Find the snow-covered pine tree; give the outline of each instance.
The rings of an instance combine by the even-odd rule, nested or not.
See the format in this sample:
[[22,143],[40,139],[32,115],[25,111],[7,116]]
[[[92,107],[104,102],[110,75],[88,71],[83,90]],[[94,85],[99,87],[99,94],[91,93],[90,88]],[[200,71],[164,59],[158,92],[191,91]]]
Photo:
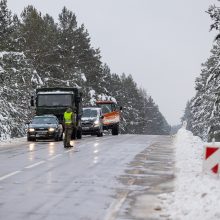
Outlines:
[[37,85],[40,85],[41,81],[34,68],[31,64],[30,60],[27,59],[23,53],[13,52],[0,52],[0,71],[1,75],[0,86],[0,131],[3,139],[11,137],[16,137],[25,135],[25,124],[31,117],[31,112],[29,102],[32,94]]
[[59,17],[59,49],[61,66],[67,78],[63,77],[73,84],[82,88],[84,95],[84,103],[90,103],[91,97],[90,91],[94,91],[94,96],[96,99],[99,94],[104,92],[104,89],[102,85],[103,81],[103,77],[102,72],[100,51],[91,47],[90,38],[88,33],[83,24],[78,28],[75,14],[64,7]]
[[[195,97],[193,97],[187,105],[183,119],[187,119],[188,124],[188,128],[196,135],[200,136],[205,140],[209,139],[210,130],[220,130],[219,122],[220,118],[219,104],[220,96],[220,61],[220,39],[218,34],[213,45],[210,56],[207,60],[202,66],[201,73],[199,77],[197,77],[196,82],[195,88],[197,91]],[[208,12],[213,22],[210,29],[220,31],[220,8],[213,5],[209,7]]]
[[11,49],[11,44],[12,38],[11,40],[11,35],[13,31],[13,20],[11,11],[8,9],[7,4],[7,0],[1,0],[0,3],[0,51],[7,51]]
[[47,79],[52,78],[57,78],[60,74],[60,70],[57,64],[57,59],[56,48],[58,35],[57,26],[54,21],[53,18],[48,15],[42,16],[40,12],[39,12],[32,6],[27,6],[23,11],[21,15],[22,21],[20,26],[21,36],[24,40],[23,51],[27,57],[31,59],[37,71],[44,81],[47,82]]

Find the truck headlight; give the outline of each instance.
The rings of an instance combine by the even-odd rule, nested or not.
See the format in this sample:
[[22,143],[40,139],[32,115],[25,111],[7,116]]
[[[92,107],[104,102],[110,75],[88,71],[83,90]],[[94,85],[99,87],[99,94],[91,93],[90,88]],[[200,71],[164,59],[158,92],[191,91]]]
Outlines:
[[34,132],[36,130],[33,128],[29,128],[28,131],[30,132]]
[[50,132],[54,132],[55,130],[55,128],[49,128],[48,131]]

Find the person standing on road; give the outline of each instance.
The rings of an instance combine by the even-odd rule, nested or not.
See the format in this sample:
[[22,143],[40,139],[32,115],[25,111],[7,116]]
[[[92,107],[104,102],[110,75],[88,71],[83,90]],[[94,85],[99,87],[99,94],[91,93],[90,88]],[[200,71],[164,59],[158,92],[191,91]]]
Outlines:
[[70,143],[74,125],[74,115],[73,111],[69,106],[65,112],[63,117],[65,132],[64,143],[64,147],[73,147]]

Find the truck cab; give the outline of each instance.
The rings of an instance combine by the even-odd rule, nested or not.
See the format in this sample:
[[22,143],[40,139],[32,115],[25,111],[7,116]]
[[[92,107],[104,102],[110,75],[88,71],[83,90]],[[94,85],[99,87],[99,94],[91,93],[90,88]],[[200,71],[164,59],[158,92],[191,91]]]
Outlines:
[[103,117],[104,115],[103,122],[103,129],[105,130],[109,130],[109,128],[112,132],[112,135],[118,135],[119,133],[120,114],[120,110],[122,110],[122,107],[118,108],[116,103],[115,102],[110,100],[111,101],[98,101],[97,100],[96,105],[102,109]]

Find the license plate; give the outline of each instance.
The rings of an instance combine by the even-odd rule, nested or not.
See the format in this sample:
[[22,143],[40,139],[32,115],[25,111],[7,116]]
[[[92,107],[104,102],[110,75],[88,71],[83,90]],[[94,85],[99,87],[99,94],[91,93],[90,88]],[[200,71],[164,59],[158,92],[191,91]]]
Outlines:
[[87,127],[84,127],[81,129],[85,130],[89,130],[91,128]]
[[36,135],[36,137],[43,136],[48,132],[38,132]]

